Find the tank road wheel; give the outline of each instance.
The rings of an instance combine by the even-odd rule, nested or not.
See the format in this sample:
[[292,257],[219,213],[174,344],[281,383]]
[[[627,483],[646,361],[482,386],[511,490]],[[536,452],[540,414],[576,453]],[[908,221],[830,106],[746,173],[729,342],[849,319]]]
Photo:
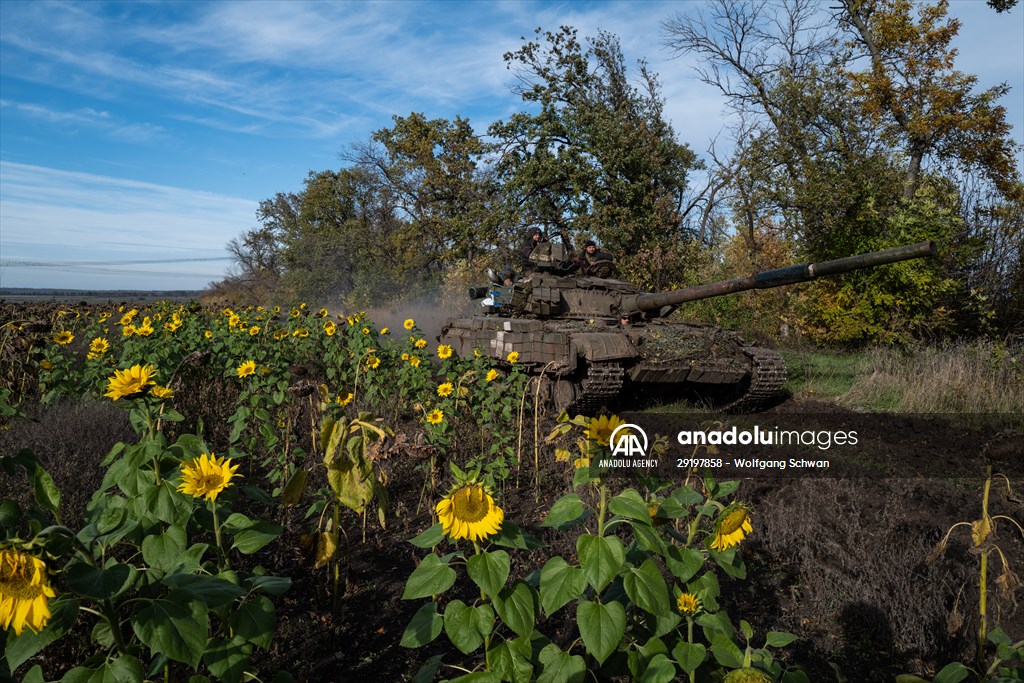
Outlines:
[[582,381],[575,385],[577,393],[573,402],[565,407],[571,416],[578,415],[592,416],[610,400],[618,395],[622,390],[624,378],[624,370],[622,366],[613,362],[597,362],[588,364]]
[[751,370],[745,393],[736,400],[722,407],[725,412],[734,413],[745,413],[754,412],[764,408],[779,396],[780,390],[786,379],[786,369],[782,357],[774,350],[756,347],[745,347],[741,349],[751,362]]

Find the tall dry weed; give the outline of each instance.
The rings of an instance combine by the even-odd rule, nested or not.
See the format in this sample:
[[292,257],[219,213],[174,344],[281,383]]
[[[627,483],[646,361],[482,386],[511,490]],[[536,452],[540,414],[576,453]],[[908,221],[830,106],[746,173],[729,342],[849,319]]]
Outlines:
[[871,351],[865,373],[840,400],[845,404],[853,407],[909,413],[1004,414],[1021,415],[1024,411],[1024,347],[1009,347],[1002,342],[975,341],[939,347],[924,347],[908,351],[884,348]]

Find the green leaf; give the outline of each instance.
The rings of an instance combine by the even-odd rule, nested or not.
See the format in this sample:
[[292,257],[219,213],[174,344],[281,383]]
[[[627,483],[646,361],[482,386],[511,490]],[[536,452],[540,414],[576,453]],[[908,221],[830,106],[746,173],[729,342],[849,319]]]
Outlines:
[[419,670],[413,678],[411,683],[433,683],[437,672],[440,668],[443,659],[443,655],[435,655],[429,659]]
[[203,660],[212,673],[220,680],[229,683],[237,683],[242,680],[245,670],[250,663],[251,645],[236,638],[229,641],[219,640],[212,640],[203,656]]
[[608,504],[608,508],[612,513],[628,519],[648,525],[651,525],[651,518],[646,503],[636,490],[629,488],[611,499]]
[[577,552],[583,570],[588,582],[599,594],[617,574],[620,570],[625,560],[625,552],[621,540],[614,536],[597,536],[586,534],[579,536],[577,542]]
[[421,606],[412,619],[402,635],[400,646],[408,648],[417,648],[432,642],[441,633],[444,623],[442,616],[437,611],[437,602],[431,601]]
[[564,528],[570,526],[581,518],[586,510],[585,505],[577,494],[573,493],[562,497],[553,504],[550,510],[542,523],[542,526],[560,528]]
[[13,500],[6,499],[0,502],[0,527],[12,527],[17,525],[22,515],[21,507]]
[[281,505],[285,507],[291,507],[298,505],[305,491],[308,473],[306,469],[299,468],[294,472],[285,486],[281,498]]
[[706,657],[706,648],[701,643],[692,643],[680,642],[672,651],[673,656],[685,673],[689,674],[696,670],[703,662]]
[[408,542],[417,547],[426,549],[435,547],[444,539],[443,524],[437,523]]
[[235,533],[232,548],[236,549],[243,554],[251,554],[256,552],[278,537],[282,530],[281,526],[261,521],[244,530]]
[[59,510],[61,498],[60,493],[51,475],[42,466],[36,466],[32,474],[34,493],[35,499],[39,505],[51,511],[55,516],[59,516]]
[[186,600],[198,600],[210,607],[217,607],[229,604],[245,593],[244,589],[227,580],[211,576],[188,574],[174,574],[163,577],[162,583],[174,589],[173,596]]
[[250,586],[252,591],[261,592],[270,595],[277,596],[282,595],[290,589],[292,583],[291,579],[287,577],[269,576],[253,576],[246,579],[246,583]]
[[532,587],[520,579],[501,591],[495,601],[495,607],[503,622],[516,633],[521,636],[528,637],[534,629],[536,618],[536,595]]
[[625,632],[626,619],[624,607],[618,602],[603,604],[590,601],[581,601],[577,608],[577,624],[583,641],[587,649],[595,658],[599,664],[603,664],[619,644]]
[[552,643],[544,647],[539,654],[538,658],[542,668],[541,672],[537,678],[537,683],[585,683],[586,666],[582,657],[568,654]]
[[51,617],[44,628],[38,634],[29,629],[24,629],[20,635],[15,635],[13,630],[8,631],[5,649],[6,661],[13,673],[23,663],[66,634],[74,624],[77,618],[79,606],[78,601],[67,597],[60,597],[50,602]]
[[782,676],[779,683],[811,683],[809,676],[801,670],[793,669],[795,670],[786,671]]
[[769,631],[766,636],[766,647],[784,647],[798,639],[798,636],[787,632]]
[[676,677],[676,668],[670,659],[664,654],[656,654],[648,663],[642,675],[639,679],[639,683],[671,683]]
[[207,642],[209,626],[206,608],[196,603],[191,603],[192,609],[188,610],[184,606],[166,599],[156,599],[141,609],[131,619],[133,629],[139,640],[155,654],[164,654],[170,659],[188,664],[194,668],[197,667]]
[[488,540],[493,544],[505,547],[524,549],[535,549],[545,546],[542,542],[534,536],[523,530],[515,524],[507,520],[503,521],[498,533],[492,536]]
[[630,568],[624,577],[623,583],[627,594],[635,605],[656,616],[667,616],[671,610],[669,593],[665,581],[653,560],[647,559],[637,568]]
[[[486,654],[486,660],[491,670],[490,674],[495,676],[495,683],[499,681],[512,681],[516,683],[531,683],[533,676],[533,670],[528,653],[523,653],[522,640],[529,648],[529,641],[522,638],[509,641],[505,641],[491,647]],[[465,676],[455,680],[466,680]]]
[[546,615],[550,616],[569,602],[581,596],[586,588],[587,582],[582,569],[570,565],[562,558],[557,556],[551,558],[542,568],[540,574],[540,602]]
[[191,502],[186,496],[178,491],[172,482],[165,480],[161,483],[149,486],[144,490],[143,495],[147,508],[160,520],[171,525],[181,524],[186,520],[191,511]]
[[685,583],[691,579],[703,565],[704,557],[699,550],[692,548],[681,548],[670,544],[665,557],[666,565],[675,577],[681,582]]
[[739,488],[740,481],[731,480],[729,481],[721,482],[719,483],[715,492],[715,498],[720,499],[732,494]]
[[97,599],[105,599],[114,596],[125,586],[131,576],[132,571],[130,565],[116,564],[106,569],[99,569],[79,561],[65,570],[65,577],[69,586],[78,593]]
[[742,652],[729,636],[721,633],[716,633],[712,639],[710,648],[713,655],[718,663],[727,668],[739,668],[743,667],[744,658]]
[[424,558],[409,577],[403,593],[402,599],[414,599],[428,597],[442,593],[452,586],[456,579],[456,573],[448,564],[435,554],[431,553]]
[[186,548],[186,534],[183,527],[171,526],[162,533],[156,533],[146,536],[143,540],[141,546],[144,561],[150,566],[168,573],[181,564],[183,554]]
[[444,630],[452,644],[464,654],[470,654],[483,644],[484,636],[477,627],[477,614],[475,609],[460,600],[452,600],[446,607],[444,613]]
[[510,572],[510,560],[507,552],[500,550],[471,555],[467,561],[467,572],[471,579],[489,596],[497,596],[504,587]]
[[959,662],[954,662],[947,665],[937,673],[933,680],[933,683],[959,683],[967,678],[969,674],[969,669]]

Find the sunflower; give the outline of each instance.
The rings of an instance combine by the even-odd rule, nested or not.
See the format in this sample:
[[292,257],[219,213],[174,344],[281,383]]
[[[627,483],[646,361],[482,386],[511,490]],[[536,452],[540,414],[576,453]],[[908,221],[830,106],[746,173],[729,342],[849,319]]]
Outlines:
[[380,329],[379,334],[381,335],[385,335],[389,334],[389,330],[390,331],[388,327],[384,327]]
[[328,316],[329,315],[329,311],[325,308],[320,308],[322,309],[319,309],[316,315],[317,318],[323,318]]
[[415,356],[411,356],[409,359],[409,364],[413,367],[417,367],[419,366],[421,362],[420,358],[419,358]]
[[752,527],[749,512],[749,508],[742,504],[733,503],[720,513],[715,523],[714,538],[711,544],[711,548],[722,551],[739,544],[746,534],[752,532]]
[[57,333],[52,337],[53,341],[60,345],[68,345],[74,340],[74,335],[70,331],[64,330]]
[[381,364],[380,358],[373,356],[371,356],[366,359],[366,367],[369,369],[375,369]]
[[136,333],[136,326],[129,324],[122,326],[122,335],[126,337],[130,337]]
[[343,407],[348,405],[354,398],[354,394],[351,392],[347,392],[343,395],[339,394],[336,400],[337,404]]
[[453,351],[451,346],[442,344],[437,348],[437,354],[440,359],[447,359],[451,357]]
[[305,338],[309,336],[309,330],[303,327],[304,328],[299,328],[295,330],[292,334],[293,337]]
[[415,349],[416,348],[422,348],[426,347],[427,343],[425,339],[419,339],[414,342]]
[[247,360],[237,367],[237,374],[238,378],[243,378],[254,374],[256,370],[256,365],[254,360]]
[[39,362],[40,368],[44,370],[53,370],[54,364],[50,361],[45,359]]
[[470,483],[456,489],[436,504],[436,512],[446,534],[453,539],[464,539],[472,541],[479,541],[495,534],[500,530],[504,517],[503,511],[496,505],[492,496],[480,484]]
[[414,319],[409,318],[411,319],[406,319],[403,324],[403,327],[407,330],[411,330],[415,327],[415,323]]
[[510,364],[514,364],[518,362],[520,353],[516,351],[512,351],[507,355],[507,360]]
[[410,357],[411,356],[407,353],[402,353],[400,359],[403,361],[408,361]]
[[137,364],[126,370],[115,370],[115,374],[108,378],[107,392],[103,395],[115,400],[143,392],[148,385],[156,385],[152,378],[156,373],[155,368],[151,365],[142,366]]
[[749,667],[734,670],[729,672],[724,679],[724,683],[771,683],[771,677],[759,670]]
[[437,389],[437,394],[442,397],[450,396],[453,392],[454,388],[451,382],[446,382],[439,385]]
[[499,372],[495,369],[490,369],[485,377],[486,382],[491,382],[499,377]]
[[616,416],[601,415],[600,417],[591,419],[585,432],[585,435],[588,440],[594,441],[603,446],[609,446],[611,434],[621,425],[626,423]]
[[182,465],[182,481],[178,488],[179,491],[197,498],[205,496],[208,500],[215,501],[218,494],[231,485],[231,480],[235,475],[239,465],[231,466],[231,458],[223,458],[219,459],[213,454],[202,453],[200,457]]
[[332,321],[327,321],[323,326],[325,333],[329,336],[333,336],[336,331],[336,324]]
[[90,352],[102,355],[109,350],[110,346],[109,342],[105,339],[101,337],[95,337],[90,343]]
[[426,421],[431,424],[436,425],[440,424],[444,419],[444,413],[439,409],[435,409],[426,416]]
[[174,392],[172,389],[158,385],[155,385],[152,390],[152,395],[159,399],[166,399],[173,398]]
[[136,335],[141,336],[148,337],[155,331],[152,325],[151,317],[145,316],[143,320],[142,324],[136,327],[135,331]]
[[6,630],[13,628],[15,635],[20,635],[26,626],[34,632],[39,633],[52,616],[46,599],[56,596],[49,582],[45,563],[39,558],[11,547],[0,550],[0,627]]
[[367,327],[363,327],[361,331],[363,335],[369,335],[370,333],[370,329]]
[[212,331],[208,330],[204,332],[204,338],[209,339],[211,339],[213,335]]
[[259,335],[261,330],[260,326],[256,325],[254,325],[250,327],[249,332],[250,336],[257,336]]
[[700,611],[702,607],[700,599],[696,595],[689,593],[681,593],[677,600],[677,607],[680,612],[687,615],[693,615]]

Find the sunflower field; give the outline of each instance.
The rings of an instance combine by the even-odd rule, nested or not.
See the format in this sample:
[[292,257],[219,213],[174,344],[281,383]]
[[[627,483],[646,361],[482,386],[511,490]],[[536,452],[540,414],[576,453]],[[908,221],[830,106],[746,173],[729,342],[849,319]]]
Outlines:
[[[498,363],[478,353],[462,359],[426,336],[413,317],[383,328],[363,312],[333,313],[304,305],[229,309],[164,301],[153,305],[3,306],[0,321],[0,650],[0,681],[329,681],[390,680],[801,683],[829,680],[885,680],[913,671],[906,681],[1016,680],[1024,650],[1009,613],[1021,544],[1009,542],[1020,523],[988,495],[1000,482],[989,476],[975,549],[947,538],[929,564],[914,564],[911,582],[893,559],[918,543],[904,528],[877,528],[875,555],[843,575],[856,582],[878,572],[913,605],[884,639],[858,631],[878,618],[825,606],[837,597],[815,580],[815,548],[831,541],[824,528],[795,535],[791,501],[818,501],[824,526],[838,518],[827,511],[856,497],[843,483],[791,484],[783,492],[690,469],[673,478],[616,479],[600,467],[619,417],[554,415],[539,383],[512,352]],[[977,580],[978,555],[993,558],[993,594],[986,612],[983,563],[980,630],[949,586]],[[911,481],[874,485],[864,515],[920,493]],[[858,584],[830,579],[833,590],[856,592]],[[936,633],[936,618],[946,619],[947,636]],[[997,554],[993,530],[1006,529]],[[851,632],[829,635],[842,622]]]

